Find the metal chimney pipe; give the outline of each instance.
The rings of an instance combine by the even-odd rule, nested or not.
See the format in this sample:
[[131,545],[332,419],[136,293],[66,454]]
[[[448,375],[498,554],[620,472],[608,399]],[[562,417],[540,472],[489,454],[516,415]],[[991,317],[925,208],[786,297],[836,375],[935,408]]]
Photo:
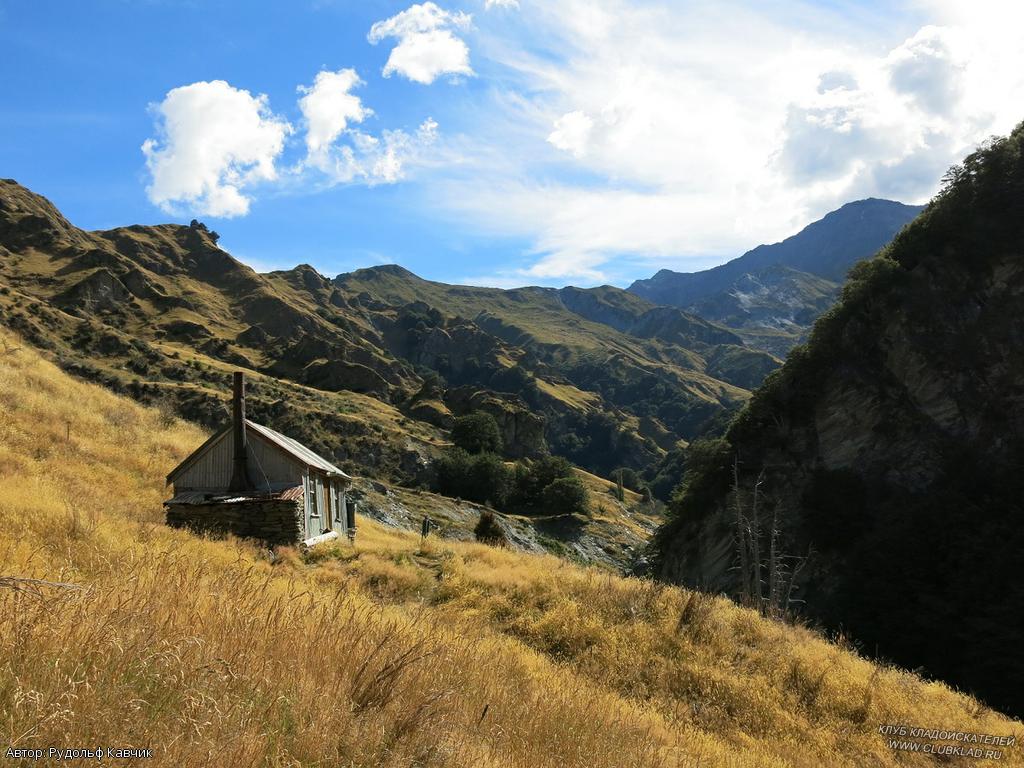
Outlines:
[[236,371],[233,376],[232,424],[233,440],[233,471],[229,491],[247,491],[252,490],[252,484],[249,477],[247,462],[247,446],[245,402],[245,385],[244,372]]

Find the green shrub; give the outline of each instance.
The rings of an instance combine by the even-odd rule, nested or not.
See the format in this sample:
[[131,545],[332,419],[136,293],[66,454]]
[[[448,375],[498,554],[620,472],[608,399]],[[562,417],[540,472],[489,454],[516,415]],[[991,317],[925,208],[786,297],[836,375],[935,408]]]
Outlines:
[[475,527],[474,532],[476,539],[481,542],[498,546],[505,546],[507,543],[507,538],[504,531],[498,522],[495,514],[492,510],[486,509],[481,511],[478,522]]
[[508,499],[512,479],[511,473],[500,458],[493,454],[485,453],[474,456],[460,448],[453,448],[442,455],[435,463],[435,490],[443,495],[462,498],[479,503],[488,503],[501,508]]
[[535,460],[528,465],[517,465],[515,475],[513,500],[516,505],[537,507],[544,506],[542,495],[545,488],[557,479],[573,476],[572,466],[569,461],[561,457],[553,456],[545,456]]
[[477,411],[456,419],[451,434],[452,440],[456,447],[460,448],[470,453],[500,452],[503,444],[499,427],[494,417],[488,413]]
[[441,494],[454,497],[463,496],[472,461],[472,457],[465,451],[458,448],[454,448],[447,451],[434,462],[435,478],[435,490]]
[[578,477],[561,477],[548,484],[544,489],[542,494],[543,504],[547,511],[554,513],[586,513],[588,508],[586,488]]
[[499,456],[484,453],[475,457],[472,462],[469,482],[472,495],[467,497],[479,502],[489,504],[498,508],[504,507],[508,499],[511,485],[511,473]]

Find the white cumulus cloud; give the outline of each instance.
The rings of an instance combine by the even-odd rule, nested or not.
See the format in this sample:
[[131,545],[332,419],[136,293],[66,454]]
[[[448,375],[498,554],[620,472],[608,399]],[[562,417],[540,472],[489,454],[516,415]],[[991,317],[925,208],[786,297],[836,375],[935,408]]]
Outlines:
[[464,12],[448,12],[432,2],[413,5],[393,17],[373,24],[367,38],[373,45],[387,38],[396,38],[398,42],[391,52],[383,70],[384,77],[397,73],[421,84],[431,84],[441,75],[469,76],[474,74],[469,62],[469,49],[465,42],[455,34],[454,30],[465,29],[470,25],[471,17]]
[[275,164],[292,129],[288,122],[272,114],[265,95],[254,96],[221,80],[182,86],[169,91],[161,103],[150,106],[156,117],[157,138],[148,139],[142,146],[151,178],[147,191],[150,201],[171,213],[181,204],[196,213],[219,217],[231,217],[247,214],[251,200],[246,191],[257,182],[274,180],[278,176]]
[[493,8],[507,8],[516,9],[520,8],[518,0],[485,0],[485,9],[489,10]]
[[343,69],[335,72],[322,71],[317,74],[312,86],[299,86],[298,91],[304,95],[299,100],[299,107],[305,119],[306,131],[307,162],[316,166],[327,164],[331,145],[351,123],[360,123],[373,113],[365,107],[358,96],[350,92],[362,83],[354,69]]
[[305,138],[307,156],[295,169],[298,178],[292,181],[310,181],[307,171],[319,172],[319,181],[329,186],[358,183],[370,185],[395,183],[405,178],[409,167],[419,164],[427,147],[436,141],[439,123],[429,117],[412,133],[399,129],[384,129],[379,136],[356,127],[375,113],[350,91],[364,83],[353,69],[319,72],[311,86],[299,86],[299,107],[303,115],[307,131]]

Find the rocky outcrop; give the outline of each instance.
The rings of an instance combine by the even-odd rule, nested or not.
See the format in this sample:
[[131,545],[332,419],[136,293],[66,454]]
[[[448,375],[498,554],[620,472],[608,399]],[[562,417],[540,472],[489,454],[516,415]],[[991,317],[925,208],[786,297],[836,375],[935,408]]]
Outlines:
[[640,338],[652,338],[687,348],[693,348],[702,345],[732,344],[741,346],[742,340],[735,333],[673,307],[657,307],[646,312],[630,326],[629,333]]
[[44,249],[74,245],[82,242],[77,229],[66,220],[52,203],[22,187],[14,179],[0,179],[0,239],[10,251],[17,251],[29,247]]
[[454,416],[447,406],[441,400],[431,399],[417,399],[405,410],[411,417],[445,429],[451,429],[454,423]]
[[504,452],[511,457],[533,457],[546,453],[545,430],[545,419],[532,412],[518,395],[480,390],[470,387],[460,387],[448,391],[445,402],[454,414],[462,415],[477,411],[482,411],[494,417],[502,434]]
[[304,382],[320,389],[336,391],[345,390],[372,395],[385,401],[389,399],[390,387],[387,381],[374,370],[364,365],[339,360],[315,361],[304,367]]
[[264,290],[243,299],[241,303],[242,317],[246,322],[258,327],[270,336],[285,338],[297,338],[314,330],[317,325],[315,317],[305,313],[272,293]]
[[196,342],[211,338],[212,334],[205,326],[191,321],[179,319],[165,323],[159,326],[159,330],[163,331],[166,336],[174,340],[182,340]]
[[120,307],[131,299],[132,295],[121,281],[108,270],[100,267],[55,298],[55,303],[66,308],[78,308],[88,312],[103,309],[112,309]]
[[504,351],[503,346],[497,339],[467,321],[456,320],[445,327],[413,328],[406,333],[405,345],[407,352],[403,355],[414,364],[436,370],[448,379],[460,382],[471,370],[475,371],[485,365],[497,366],[499,358]]
[[241,345],[255,348],[259,348],[269,343],[271,339],[270,335],[262,328],[258,326],[251,326],[245,330],[239,333],[236,337],[236,342]]

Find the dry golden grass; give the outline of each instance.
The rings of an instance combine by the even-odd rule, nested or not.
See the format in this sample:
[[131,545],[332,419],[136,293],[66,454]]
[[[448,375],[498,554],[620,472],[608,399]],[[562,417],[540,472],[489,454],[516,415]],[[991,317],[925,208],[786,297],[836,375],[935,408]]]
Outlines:
[[22,343],[0,332],[20,352],[0,356],[0,574],[76,584],[78,590],[42,585],[0,585],[0,740],[16,747],[129,746],[155,749],[152,765],[531,766],[825,766],[928,765],[926,756],[889,751],[875,729],[890,722],[1010,735],[1021,727],[964,696],[896,670],[878,668],[802,629],[774,624],[723,600],[481,545],[429,540],[360,520],[359,541],[305,556],[284,550],[276,562],[248,542],[203,540],[162,526],[163,474],[205,437],[198,429],[65,376]]

